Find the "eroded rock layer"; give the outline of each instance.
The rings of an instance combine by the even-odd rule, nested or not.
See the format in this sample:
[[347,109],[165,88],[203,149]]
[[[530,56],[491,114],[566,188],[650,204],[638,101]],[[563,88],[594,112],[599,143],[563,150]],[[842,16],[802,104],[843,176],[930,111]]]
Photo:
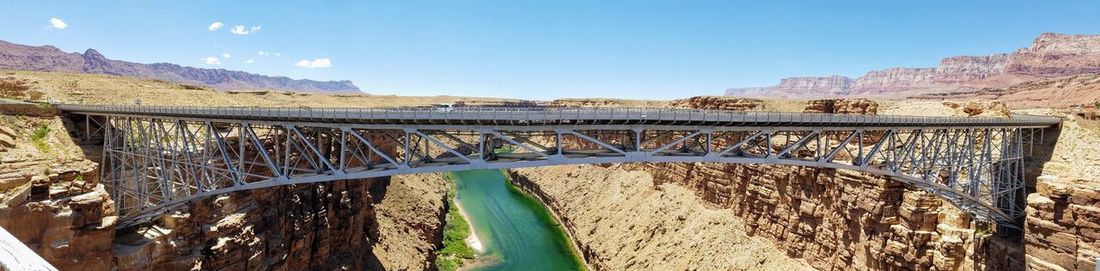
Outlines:
[[810,267],[781,253],[779,248],[764,239],[748,237],[744,227],[731,210],[707,208],[707,202],[696,197],[690,189],[674,184],[655,185],[651,176],[643,172],[593,166],[556,166],[513,170],[509,172],[512,182],[533,194],[557,215],[570,234],[588,265],[595,270],[806,270]]
[[284,186],[238,192],[200,199],[163,216],[153,224],[116,233],[117,215],[113,201],[99,178],[98,164],[88,160],[65,131],[83,130],[59,118],[17,117],[2,115],[0,119],[0,225],[57,268],[64,270],[423,270],[433,268],[431,259],[441,240],[444,206],[447,184],[441,175],[436,174],[328,182],[317,184]]
[[268,189],[250,190],[201,200],[177,214],[165,216],[159,225],[120,235],[116,241],[114,252],[120,270],[185,270],[193,268],[243,270],[362,269],[381,266],[370,248],[377,240],[378,230],[373,203],[383,196],[386,179],[368,179],[317,184],[273,187]]

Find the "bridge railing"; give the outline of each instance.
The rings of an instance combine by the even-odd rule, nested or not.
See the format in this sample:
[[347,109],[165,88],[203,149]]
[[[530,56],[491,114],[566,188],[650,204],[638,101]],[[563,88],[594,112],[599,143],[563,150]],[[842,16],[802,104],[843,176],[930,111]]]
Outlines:
[[790,124],[809,123],[825,125],[992,125],[1018,126],[1027,125],[1056,125],[1061,119],[1050,117],[1026,115],[1016,115],[1007,118],[874,115],[775,112],[754,112],[700,109],[627,107],[623,108],[533,107],[515,108],[475,107],[446,109],[432,108],[319,108],[207,107],[115,105],[89,105],[65,104],[58,107],[65,111],[85,113],[120,114],[239,119],[264,119],[332,121],[379,120],[441,120],[502,122],[517,121],[542,122],[558,122],[594,120],[617,121],[649,121],[755,123]]

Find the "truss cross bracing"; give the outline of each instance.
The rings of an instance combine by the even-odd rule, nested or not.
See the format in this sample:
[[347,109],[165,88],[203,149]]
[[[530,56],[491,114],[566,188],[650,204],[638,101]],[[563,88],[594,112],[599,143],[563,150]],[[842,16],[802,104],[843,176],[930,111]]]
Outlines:
[[1043,117],[981,118],[837,115],[832,114],[740,112],[678,109],[612,108],[573,108],[371,109],[229,108],[61,105],[66,113],[93,116],[105,142],[101,176],[118,206],[121,227],[142,223],[174,205],[217,194],[282,185],[377,177],[401,174],[545,166],[550,165],[636,162],[703,162],[789,165],[854,170],[881,175],[930,191],[978,218],[1011,227],[1022,214],[1024,156],[1031,155],[1030,145],[1040,137],[1044,128],[1059,124],[1059,119]]

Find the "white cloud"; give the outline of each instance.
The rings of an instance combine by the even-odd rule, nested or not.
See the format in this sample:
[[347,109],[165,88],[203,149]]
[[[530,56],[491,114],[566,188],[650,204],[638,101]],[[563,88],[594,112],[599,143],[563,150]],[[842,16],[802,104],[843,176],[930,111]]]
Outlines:
[[231,34],[232,33],[238,35],[247,35],[255,33],[261,30],[261,26],[253,26],[250,28],[246,29],[244,25],[237,25],[230,29]]
[[252,64],[256,62],[252,59],[249,59],[243,62],[246,64]]
[[227,53],[223,53],[222,56],[224,58],[230,58],[231,56],[231,54]]
[[215,57],[208,57],[200,59],[202,61],[206,64],[211,65],[220,65],[221,63],[219,59]]
[[281,57],[281,53],[276,52],[275,54],[274,52],[274,56],[279,57]]
[[250,33],[245,30],[245,29],[243,25],[235,25],[230,31],[231,33],[239,35],[246,35]]
[[67,23],[60,19],[55,17],[51,17],[49,20],[49,25],[47,26],[48,28],[59,29],[66,29],[68,25],[67,24]]
[[216,21],[214,22],[208,26],[208,30],[211,31],[215,31],[220,29],[225,25],[221,22]]
[[309,60],[301,60],[295,64],[295,66],[313,69],[314,68],[330,68],[332,65],[330,59],[326,58],[316,59],[311,61]]
[[262,56],[270,56],[271,54],[267,52],[263,51],[259,51],[258,50],[257,55]]

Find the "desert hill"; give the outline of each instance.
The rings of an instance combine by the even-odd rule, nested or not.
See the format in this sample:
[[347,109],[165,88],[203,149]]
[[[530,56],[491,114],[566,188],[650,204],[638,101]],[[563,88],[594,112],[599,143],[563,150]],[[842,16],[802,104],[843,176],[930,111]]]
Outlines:
[[189,67],[166,63],[145,64],[109,59],[94,49],[89,49],[83,53],[67,53],[54,46],[30,46],[0,41],[0,69],[39,71],[49,71],[114,75],[163,80],[177,83],[209,86],[221,90],[262,89],[286,90],[302,92],[345,93],[358,93],[359,89],[350,81],[329,81],[297,80],[280,76],[268,76],[222,69],[209,69]]

